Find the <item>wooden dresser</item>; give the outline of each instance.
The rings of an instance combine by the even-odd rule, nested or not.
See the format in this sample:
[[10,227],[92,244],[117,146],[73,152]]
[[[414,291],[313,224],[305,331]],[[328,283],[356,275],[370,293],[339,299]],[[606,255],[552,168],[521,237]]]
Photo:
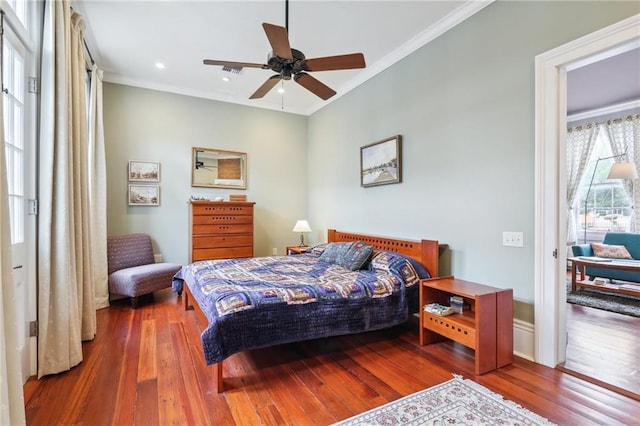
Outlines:
[[192,200],[190,204],[190,262],[201,260],[229,258],[253,257],[254,223],[254,202],[234,202],[198,201]]

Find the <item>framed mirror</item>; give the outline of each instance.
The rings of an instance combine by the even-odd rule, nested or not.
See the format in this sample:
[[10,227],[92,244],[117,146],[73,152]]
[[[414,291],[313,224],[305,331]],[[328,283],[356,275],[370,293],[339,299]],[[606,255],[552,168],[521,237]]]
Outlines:
[[246,189],[246,167],[247,153],[228,151],[206,148],[194,147],[192,150],[192,187],[199,187],[221,188],[240,189]]

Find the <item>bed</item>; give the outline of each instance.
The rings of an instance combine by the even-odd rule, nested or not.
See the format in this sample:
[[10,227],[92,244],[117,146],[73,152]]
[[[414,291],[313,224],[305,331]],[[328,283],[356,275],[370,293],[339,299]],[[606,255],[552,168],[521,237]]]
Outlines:
[[213,365],[216,391],[223,392],[222,361],[235,353],[257,348],[317,338],[357,333],[391,327],[407,321],[410,313],[418,308],[418,279],[438,276],[439,243],[432,240],[405,240],[328,230],[328,243],[315,246],[306,254],[236,259],[223,259],[195,262],[182,268],[174,277],[174,291],[184,290],[184,310],[194,310],[204,329],[201,338],[206,364]]

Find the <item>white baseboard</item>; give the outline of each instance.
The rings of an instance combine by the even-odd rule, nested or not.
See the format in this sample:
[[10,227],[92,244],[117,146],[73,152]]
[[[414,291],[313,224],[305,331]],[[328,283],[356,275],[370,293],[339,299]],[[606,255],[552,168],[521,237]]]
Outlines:
[[534,325],[525,321],[514,319],[514,355],[535,362],[534,356],[535,354],[535,338]]

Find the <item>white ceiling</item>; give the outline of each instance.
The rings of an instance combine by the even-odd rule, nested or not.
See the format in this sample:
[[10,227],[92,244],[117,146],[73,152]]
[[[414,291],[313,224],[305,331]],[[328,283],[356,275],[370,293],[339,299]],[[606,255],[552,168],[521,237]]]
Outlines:
[[[367,68],[356,70],[314,72],[313,76],[339,93],[325,102],[291,80],[284,82],[285,94],[281,95],[274,87],[263,99],[249,100],[249,96],[269,77],[274,74],[271,70],[244,68],[240,74],[225,73],[221,67],[203,65],[202,60],[207,59],[257,63],[266,63],[270,46],[262,28],[262,22],[285,26],[285,0],[234,1],[110,0],[77,0],[72,2],[74,9],[84,17],[86,22],[85,39],[90,52],[98,66],[103,69],[105,81],[308,115],[323,107],[485,7],[493,1],[442,0],[385,1],[339,0],[332,1],[294,0],[289,1],[289,36],[291,47],[300,50],[309,58],[360,52],[364,54]],[[167,68],[162,70],[155,68],[155,62],[163,62]],[[229,76],[232,81],[224,82],[222,76]]]
[[[284,82],[285,94],[279,94],[275,87],[262,99],[250,100],[249,96],[269,77],[275,74],[270,70],[244,68],[239,75],[223,71],[222,67],[203,65],[203,59],[258,63],[266,63],[268,53],[271,49],[261,24],[265,22],[285,26],[285,0],[228,1],[212,0],[72,0],[73,7],[86,19],[85,40],[95,61],[104,72],[105,81],[306,115],[311,114],[346,93],[490,4],[494,0],[412,0],[408,1],[354,0],[289,0],[289,36],[291,47],[300,50],[309,58],[361,52],[365,55],[366,69],[314,72],[313,76],[337,91],[337,95],[325,102],[292,80]],[[640,98],[640,49],[633,49],[571,71],[568,80],[568,113],[573,114]],[[155,62],[163,62],[167,68],[162,70],[155,68]],[[229,83],[222,80],[223,76],[230,77]]]
[[636,107],[637,102],[640,98],[640,48],[631,48],[627,47],[622,48],[603,53],[603,58],[594,58],[596,61],[584,66],[569,71],[567,77],[567,112],[569,116],[619,106],[630,104]]

